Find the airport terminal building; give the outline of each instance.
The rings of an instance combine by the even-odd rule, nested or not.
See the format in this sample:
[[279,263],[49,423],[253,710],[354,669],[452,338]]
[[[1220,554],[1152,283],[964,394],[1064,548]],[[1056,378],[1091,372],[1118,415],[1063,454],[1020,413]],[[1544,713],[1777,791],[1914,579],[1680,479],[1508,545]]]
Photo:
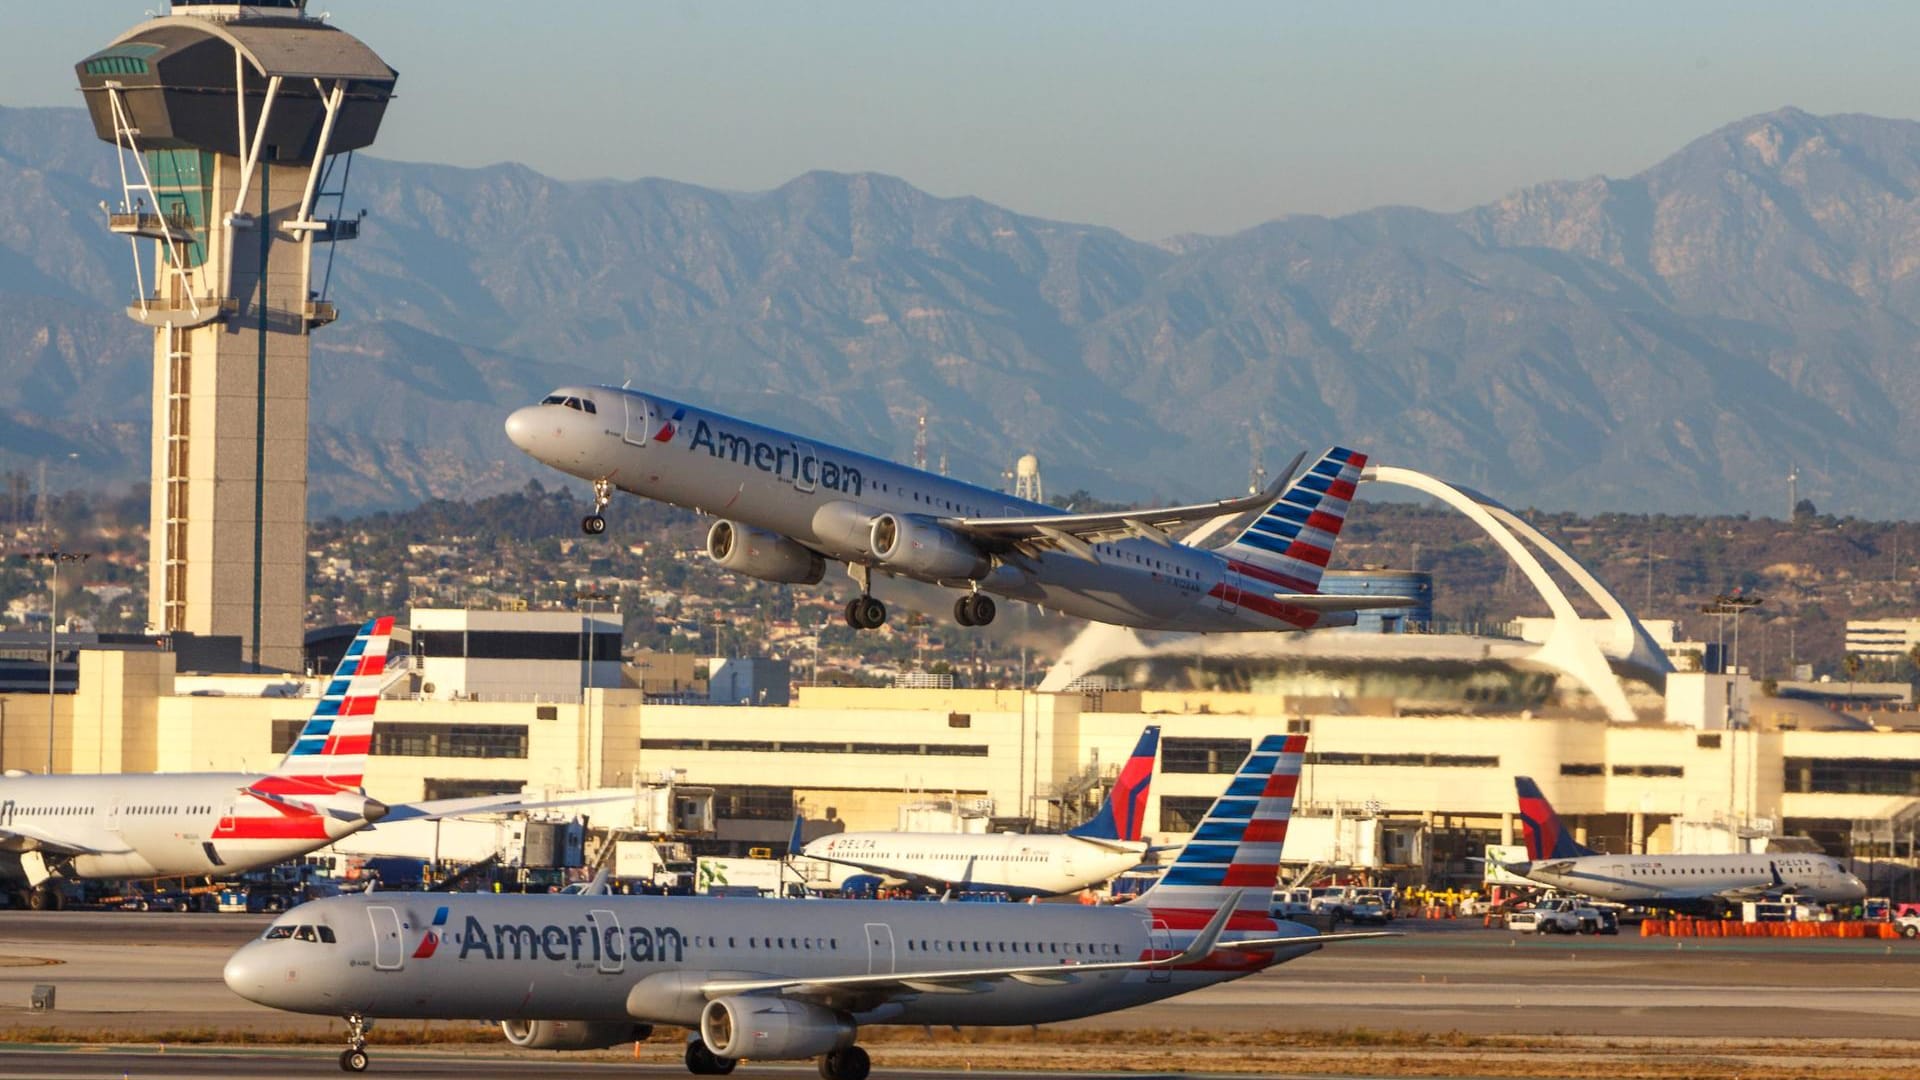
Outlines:
[[[1603,851],[1735,851],[1777,836],[1809,836],[1833,854],[1910,863],[1920,792],[1920,730],[1885,730],[1788,699],[1762,698],[1747,677],[1693,672],[1668,675],[1665,694],[1638,693],[1643,718],[1620,723],[1575,695],[1536,694],[1542,676],[1496,663],[1365,663],[1352,655],[1364,643],[1418,635],[1354,635],[1339,648],[1342,660],[1252,692],[1072,688],[1058,692],[800,687],[791,706],[650,703],[630,668],[617,665],[619,626],[611,614],[416,611],[378,712],[366,789],[382,801],[636,784],[665,772],[716,791],[717,842],[739,848],[784,842],[796,811],[808,820],[808,833],[896,827],[902,806],[944,796],[990,806],[1003,826],[1057,828],[1090,814],[1145,724],[1162,725],[1161,751],[1145,819],[1156,843],[1180,843],[1258,735],[1301,732],[1310,738],[1289,862],[1365,870],[1404,881],[1461,882],[1478,879],[1484,845],[1516,841],[1514,776],[1534,776],[1583,841]],[[74,693],[0,695],[0,768],[41,771],[49,754],[56,772],[265,770],[283,754],[314,705],[314,680],[282,676],[205,676],[179,672],[176,653],[149,647],[80,652]]]

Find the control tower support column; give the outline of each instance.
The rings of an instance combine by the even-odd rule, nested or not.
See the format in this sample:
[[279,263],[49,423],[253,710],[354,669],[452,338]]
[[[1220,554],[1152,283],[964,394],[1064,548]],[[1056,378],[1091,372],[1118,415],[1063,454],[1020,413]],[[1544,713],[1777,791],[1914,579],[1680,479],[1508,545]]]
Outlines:
[[[118,150],[122,194],[107,223],[133,245],[134,295],[127,314],[155,331],[149,619],[155,630],[238,637],[244,659],[257,670],[300,670],[302,659],[305,583],[309,333],[336,317],[325,295],[334,242],[357,236],[359,221],[338,216],[354,150],[371,144],[398,75],[362,43],[305,12],[303,0],[226,4],[174,0],[171,14],[136,26],[76,66],[97,135]],[[316,244],[326,259],[315,267]]]

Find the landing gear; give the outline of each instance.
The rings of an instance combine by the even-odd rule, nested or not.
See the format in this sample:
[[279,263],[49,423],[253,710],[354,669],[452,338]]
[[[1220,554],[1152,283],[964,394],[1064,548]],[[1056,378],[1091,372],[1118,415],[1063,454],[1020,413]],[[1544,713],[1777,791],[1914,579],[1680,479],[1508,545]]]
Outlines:
[[605,532],[607,524],[602,512],[610,502],[614,490],[612,482],[605,477],[592,481],[592,488],[594,499],[594,511],[582,519],[582,531],[588,535],[599,535]]
[[696,1036],[688,1042],[684,1060],[689,1071],[696,1075],[727,1075],[733,1071],[737,1063],[735,1059],[717,1057],[706,1045],[703,1039]]
[[887,615],[885,604],[872,596],[861,596],[849,601],[846,610],[846,621],[849,626],[857,630],[867,630],[876,629],[885,623]]
[[862,594],[848,603],[845,614],[847,624],[855,630],[866,630],[877,629],[886,622],[887,612],[885,605],[871,595],[872,571],[870,567],[852,562],[848,567],[848,573],[858,582]]
[[871,1066],[869,1054],[856,1045],[822,1054],[818,1060],[819,1073],[823,1080],[867,1080]]
[[53,911],[60,910],[63,906],[63,896],[58,890],[47,885],[43,884],[32,889],[28,896],[28,906],[34,911]]
[[348,1048],[342,1052],[339,1058],[340,1067],[346,1072],[363,1072],[368,1068],[369,1058],[365,1049],[367,1042],[366,1032],[372,1027],[372,1022],[360,1014],[350,1014],[344,1018],[348,1026],[347,1040]]
[[996,605],[988,594],[973,592],[959,598],[955,603],[954,612],[956,621],[963,626],[985,626],[992,623],[996,614]]

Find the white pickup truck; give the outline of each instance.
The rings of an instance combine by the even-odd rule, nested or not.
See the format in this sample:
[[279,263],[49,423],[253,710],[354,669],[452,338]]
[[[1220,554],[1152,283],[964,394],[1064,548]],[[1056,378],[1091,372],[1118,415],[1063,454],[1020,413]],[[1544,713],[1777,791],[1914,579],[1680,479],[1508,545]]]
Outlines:
[[1536,932],[1542,934],[1597,934],[1618,932],[1617,918],[1610,917],[1610,913],[1572,899],[1560,898],[1544,900],[1531,909],[1512,913],[1508,918],[1508,929],[1520,932]]

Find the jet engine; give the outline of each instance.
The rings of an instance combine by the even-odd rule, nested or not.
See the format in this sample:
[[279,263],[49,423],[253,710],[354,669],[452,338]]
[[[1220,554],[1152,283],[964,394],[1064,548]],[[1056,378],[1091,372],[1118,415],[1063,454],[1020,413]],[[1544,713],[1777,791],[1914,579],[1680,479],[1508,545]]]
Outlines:
[[605,1049],[644,1040],[652,1034],[652,1025],[615,1021],[597,1021],[507,1020],[501,1022],[501,1029],[508,1042],[517,1047],[528,1049],[563,1051]]
[[845,1015],[814,1005],[782,998],[757,996],[736,996],[711,1000],[701,1014],[700,1034],[708,1049],[719,1057],[731,1059],[795,1059],[811,1057],[852,1045],[857,1035],[856,1025]]
[[825,562],[823,557],[785,536],[722,519],[712,524],[707,539],[707,552],[713,562],[725,569],[767,581],[807,585],[819,583],[825,574]]
[[931,581],[978,580],[991,570],[991,562],[970,540],[946,528],[919,517],[884,514],[873,520],[869,536],[871,553],[888,568],[919,579]]

